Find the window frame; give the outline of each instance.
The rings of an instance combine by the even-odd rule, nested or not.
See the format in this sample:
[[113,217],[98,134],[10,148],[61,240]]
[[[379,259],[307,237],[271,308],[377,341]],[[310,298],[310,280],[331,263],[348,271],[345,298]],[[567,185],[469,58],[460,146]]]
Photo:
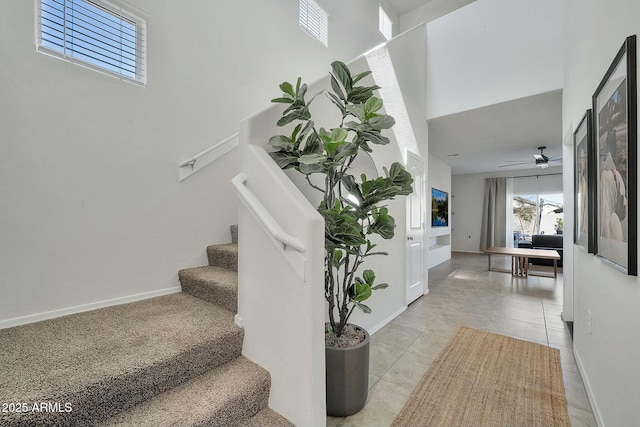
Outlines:
[[[36,50],[41,53],[72,63],[127,82],[146,87],[148,70],[147,51],[147,17],[141,12],[137,10],[134,11],[132,6],[127,5],[104,0],[80,0],[86,3],[103,10],[116,18],[130,22],[136,26],[136,66],[135,77],[131,77],[90,62],[83,59],[43,45],[42,32],[42,4],[43,0],[35,0],[36,5],[35,9],[36,15],[35,36]],[[56,0],[65,3],[67,0]]]
[[[299,0],[299,11],[298,18],[299,26],[308,34],[316,40],[323,44],[326,47],[328,47],[329,35],[329,15],[315,0]],[[320,21],[319,24],[318,32],[313,31],[309,26],[309,21],[310,11],[313,11]]]
[[[379,32],[387,41],[393,39],[393,22],[387,13],[382,6],[382,4],[379,4]],[[387,23],[389,26],[389,32],[388,37],[384,30],[386,29]]]

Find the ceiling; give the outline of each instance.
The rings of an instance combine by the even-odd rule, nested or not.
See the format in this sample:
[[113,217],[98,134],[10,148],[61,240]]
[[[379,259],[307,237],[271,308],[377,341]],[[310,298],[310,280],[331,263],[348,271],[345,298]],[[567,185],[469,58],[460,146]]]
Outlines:
[[[558,90],[550,92],[476,109],[432,119],[428,121],[429,129],[429,152],[451,165],[453,175],[477,173],[492,171],[504,171],[536,168],[533,154],[539,154],[538,146],[546,146],[545,155],[552,159],[562,156],[562,91]],[[511,161],[530,162],[523,165],[505,167]],[[560,166],[561,162],[554,161],[549,166]]]
[[[429,120],[429,152],[441,159],[451,166],[453,175],[501,171],[536,169],[533,155],[541,153],[537,147],[546,146],[545,154],[551,159],[560,159],[562,152],[562,92],[559,90],[441,117]],[[446,13],[469,4],[472,0],[389,0],[395,10],[400,16],[426,4],[437,13]],[[561,160],[551,162],[549,166],[561,166]],[[515,161],[525,162],[525,164],[513,165]]]
[[451,11],[468,4],[474,0],[389,0],[393,8],[399,16],[403,15],[416,9],[426,4],[429,4],[430,8],[434,10]]

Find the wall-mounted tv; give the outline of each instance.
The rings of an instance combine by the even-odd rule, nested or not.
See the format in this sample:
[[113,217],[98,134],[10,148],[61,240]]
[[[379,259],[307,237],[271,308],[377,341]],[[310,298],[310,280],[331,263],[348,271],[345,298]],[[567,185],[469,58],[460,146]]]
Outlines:
[[432,188],[431,223],[432,227],[448,227],[448,193],[434,188]]

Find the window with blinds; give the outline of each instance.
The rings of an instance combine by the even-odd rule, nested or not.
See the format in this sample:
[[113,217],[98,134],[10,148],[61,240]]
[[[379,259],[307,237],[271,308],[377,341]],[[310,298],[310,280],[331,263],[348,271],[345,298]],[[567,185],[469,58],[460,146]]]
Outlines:
[[299,25],[312,36],[326,46],[328,46],[328,15],[318,4],[311,0],[300,0],[299,5]]
[[393,37],[392,32],[393,25],[392,21],[385,11],[381,5],[379,7],[379,29],[380,33],[384,36],[386,40],[389,40]]
[[103,0],[39,0],[38,21],[38,50],[45,53],[127,80],[140,84],[146,84],[146,24],[145,20],[122,8]]

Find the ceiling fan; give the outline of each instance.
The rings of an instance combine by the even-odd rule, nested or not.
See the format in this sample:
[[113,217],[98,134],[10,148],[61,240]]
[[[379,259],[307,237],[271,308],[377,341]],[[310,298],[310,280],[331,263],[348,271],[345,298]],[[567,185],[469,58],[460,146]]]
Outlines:
[[[542,168],[547,168],[550,162],[562,161],[560,160],[563,158],[559,157],[550,159],[547,155],[544,154],[544,150],[546,149],[546,146],[541,146],[537,148],[540,150],[540,154],[533,154],[535,162],[535,166]],[[504,162],[509,164],[499,166],[500,168],[511,167],[526,165],[530,163],[530,161],[512,160],[505,160]]]

